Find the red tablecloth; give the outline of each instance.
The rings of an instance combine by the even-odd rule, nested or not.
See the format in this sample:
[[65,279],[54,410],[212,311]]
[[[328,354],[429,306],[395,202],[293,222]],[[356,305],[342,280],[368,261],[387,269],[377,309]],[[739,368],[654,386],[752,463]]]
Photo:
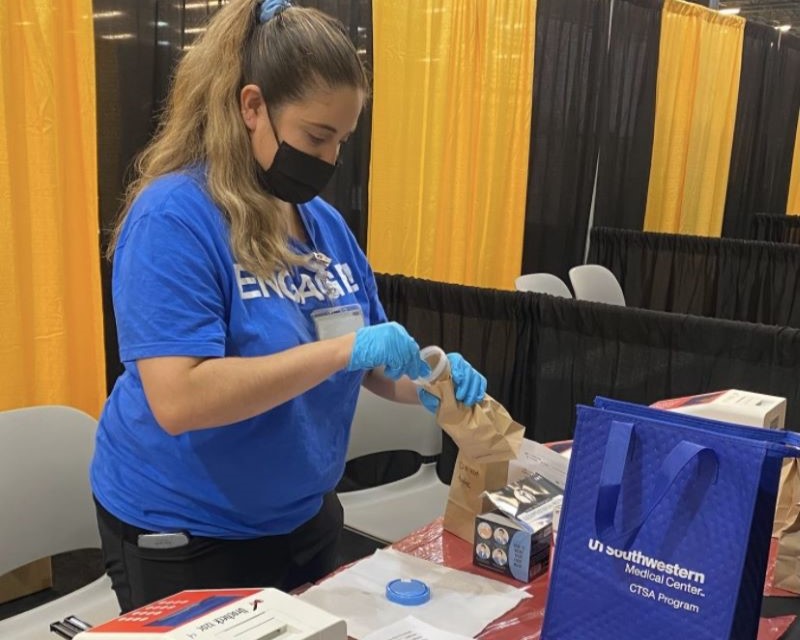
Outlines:
[[[515,586],[521,585],[517,582],[473,565],[471,545],[442,529],[442,521],[439,519],[391,546],[396,549],[417,557],[442,565],[499,580]],[[477,637],[484,640],[536,640],[540,638],[547,594],[548,576],[544,575],[527,585],[526,589],[534,597],[522,601],[516,608],[492,623]],[[786,630],[794,620],[795,616],[785,616],[771,619],[761,618],[758,640],[777,640]],[[772,588],[772,574],[774,567],[775,544],[771,551],[765,595],[795,595]]]

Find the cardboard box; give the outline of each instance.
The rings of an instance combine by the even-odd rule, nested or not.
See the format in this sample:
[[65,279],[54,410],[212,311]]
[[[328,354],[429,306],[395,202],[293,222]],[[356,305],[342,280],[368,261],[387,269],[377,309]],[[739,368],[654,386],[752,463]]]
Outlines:
[[0,604],[8,602],[52,587],[53,582],[51,558],[47,557],[19,568],[0,577]]
[[673,411],[731,423],[774,429],[783,429],[785,424],[786,399],[742,390],[731,389],[716,392],[660,401],[650,405],[654,408]]
[[275,588],[253,589],[225,589],[187,590],[147,605],[77,635],[75,640],[232,640],[263,640],[283,638],[295,640],[347,640],[346,621]]
[[535,472],[498,490],[485,494],[495,509],[476,517],[473,539],[473,563],[524,582],[528,582],[548,570],[552,532],[552,518],[554,509],[563,499],[563,488],[540,473]]
[[550,546],[552,527],[550,522],[544,521],[538,531],[529,531],[498,511],[493,511],[476,517],[473,551],[473,564],[502,574],[526,583],[547,571],[549,567]]

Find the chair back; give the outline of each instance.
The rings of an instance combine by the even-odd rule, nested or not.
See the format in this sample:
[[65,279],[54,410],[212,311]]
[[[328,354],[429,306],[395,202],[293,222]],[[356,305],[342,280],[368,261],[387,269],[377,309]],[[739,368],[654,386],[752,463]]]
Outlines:
[[3,515],[0,519],[0,575],[41,558],[68,551],[86,548],[100,548],[94,505],[88,477],[97,423],[94,418],[76,409],[64,406],[38,406],[0,412],[0,504],[3,508]]
[[621,306],[626,305],[623,291],[614,273],[602,265],[592,264],[587,264],[574,267],[569,271],[569,275],[576,299]]
[[569,298],[573,297],[571,292],[565,283],[558,277],[549,273],[532,273],[519,276],[515,281],[515,290],[547,294],[559,297]]
[[442,437],[440,428],[435,421],[435,417],[420,405],[409,405],[387,400],[361,387],[351,430],[347,454],[348,460],[379,452],[406,450],[416,452],[423,456],[435,456],[442,452]]

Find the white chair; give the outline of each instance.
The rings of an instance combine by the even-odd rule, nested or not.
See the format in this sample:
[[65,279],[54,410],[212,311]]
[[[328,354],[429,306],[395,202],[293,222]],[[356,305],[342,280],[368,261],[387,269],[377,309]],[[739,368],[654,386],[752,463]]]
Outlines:
[[543,293],[558,297],[572,298],[572,294],[566,284],[558,277],[549,273],[533,273],[522,275],[516,278],[515,283],[516,290],[536,293]]
[[576,299],[622,306],[626,305],[623,291],[614,274],[603,266],[595,264],[588,264],[573,267],[569,272],[569,276]]
[[[0,575],[41,558],[78,549],[99,548],[100,544],[93,501],[88,480],[88,468],[94,445],[97,420],[78,410],[62,406],[41,406],[0,412],[0,501],[4,514],[0,521]],[[45,640],[50,637],[49,624],[73,614],[91,624],[99,624],[119,615],[119,608],[108,577],[104,575],[88,585],[66,595],[0,622],[0,638],[19,640]]]
[[[440,481],[437,475],[435,462],[424,462],[416,473],[408,477],[375,487],[339,493],[339,497],[344,509],[344,526],[358,533],[385,543],[395,542],[442,515],[446,504],[449,487]],[[440,455],[442,448],[442,433],[433,416],[419,405],[406,405],[386,400],[362,387],[359,397],[351,432],[347,455],[348,460],[379,452],[407,450],[428,457]]]

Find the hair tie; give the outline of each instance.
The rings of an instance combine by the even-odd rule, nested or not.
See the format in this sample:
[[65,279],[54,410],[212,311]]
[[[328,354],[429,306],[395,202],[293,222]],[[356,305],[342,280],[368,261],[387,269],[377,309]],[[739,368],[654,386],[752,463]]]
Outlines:
[[266,23],[286,9],[292,6],[290,0],[263,0],[260,5],[258,17],[261,24]]

